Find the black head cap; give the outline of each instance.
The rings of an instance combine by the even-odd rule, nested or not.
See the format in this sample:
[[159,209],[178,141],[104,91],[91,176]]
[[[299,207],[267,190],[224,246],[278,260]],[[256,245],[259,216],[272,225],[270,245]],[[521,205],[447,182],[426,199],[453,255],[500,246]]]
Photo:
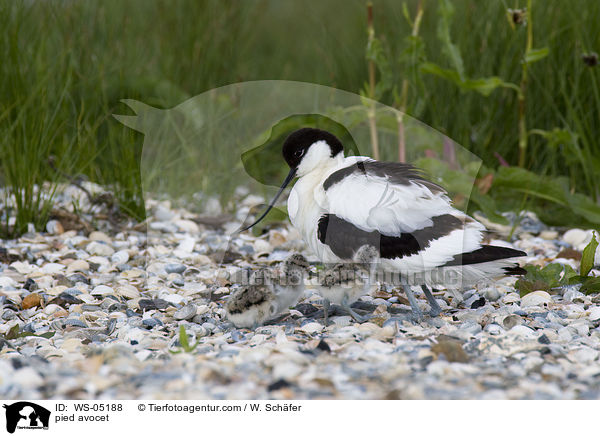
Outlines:
[[296,168],[300,163],[305,153],[312,144],[319,141],[325,141],[330,147],[332,157],[343,151],[343,145],[336,136],[326,131],[313,128],[302,128],[291,133],[284,142],[283,149],[283,157],[291,168]]

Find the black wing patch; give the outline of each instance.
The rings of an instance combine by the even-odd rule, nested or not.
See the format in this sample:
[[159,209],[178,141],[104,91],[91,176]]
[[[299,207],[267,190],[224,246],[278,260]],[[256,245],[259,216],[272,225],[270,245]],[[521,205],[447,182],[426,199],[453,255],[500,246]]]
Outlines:
[[351,223],[333,214],[325,214],[319,219],[317,231],[317,235],[320,242],[329,246],[335,255],[343,259],[351,259],[358,249],[365,245],[371,245],[378,248],[380,257],[389,259],[400,258],[416,254],[428,247],[431,241],[435,240],[463,227],[463,221],[453,215],[445,214],[431,218],[433,225],[410,233],[403,233],[397,236],[390,236],[382,234],[376,230],[369,232],[360,229]]
[[367,175],[385,178],[392,184],[397,184],[406,186],[412,183],[416,183],[426,187],[433,193],[446,192],[442,187],[424,178],[423,171],[409,164],[396,162],[368,161],[361,161],[332,173],[323,183],[324,190],[328,190],[332,186],[341,181],[346,177],[355,174]]
[[[441,266],[451,266],[475,264],[499,260],[509,258],[527,256],[526,252],[506,247],[486,245],[474,251],[457,255],[451,261]],[[508,274],[514,275],[518,275],[526,273],[526,271],[519,267],[510,268],[505,268]]]

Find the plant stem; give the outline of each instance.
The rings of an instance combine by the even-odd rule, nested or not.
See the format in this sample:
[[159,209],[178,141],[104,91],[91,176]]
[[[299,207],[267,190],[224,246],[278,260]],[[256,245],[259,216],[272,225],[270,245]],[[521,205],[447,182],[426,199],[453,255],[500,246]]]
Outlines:
[[[376,125],[375,110],[376,112],[375,102],[373,101],[371,107],[368,113],[369,125],[373,156],[375,160],[379,160],[379,149]],[[367,14],[368,36],[368,45],[372,44],[375,36],[373,20],[373,6],[370,0],[367,4]],[[371,58],[368,63],[369,83],[369,90],[370,98],[374,100],[375,96],[375,87],[376,83],[375,70],[375,63]]]
[[[519,167],[524,167],[525,165],[528,137],[526,123],[526,104],[525,95],[528,78],[528,65],[524,58],[522,65],[522,75],[520,84],[519,103],[519,163],[518,161]],[[533,44],[533,33],[532,10],[532,0],[528,0],[527,5],[527,38],[525,56],[525,58],[532,48]]]
[[[406,162],[406,154],[405,131],[403,121],[407,106],[408,84],[408,78],[405,76],[402,82],[402,87],[399,111],[397,115],[398,131],[398,161],[403,163]],[[415,19],[413,23],[411,35],[415,38],[418,34],[423,14],[422,0],[418,0],[417,11]]]

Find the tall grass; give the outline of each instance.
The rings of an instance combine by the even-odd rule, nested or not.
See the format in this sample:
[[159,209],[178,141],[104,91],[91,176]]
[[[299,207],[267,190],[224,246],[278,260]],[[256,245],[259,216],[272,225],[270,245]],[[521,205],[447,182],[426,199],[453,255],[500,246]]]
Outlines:
[[[365,0],[332,0],[306,3],[287,0],[247,0],[243,2],[210,0],[46,1],[0,0],[0,174],[5,194],[18,203],[4,215],[4,228],[10,215],[17,218],[13,233],[22,233],[30,221],[41,229],[52,204],[52,182],[60,181],[60,175],[46,164],[52,155],[63,173],[73,176],[82,174],[115,190],[121,210],[139,219],[144,213],[140,184],[139,159],[143,137],[114,120],[110,114],[128,111],[119,101],[125,98],[137,99],[158,107],[168,108],[211,88],[240,81],[263,79],[282,79],[312,82],[358,92],[369,79],[365,49],[368,38]],[[581,54],[600,50],[600,1],[574,0],[567,6],[560,0],[534,1],[534,45],[549,47],[549,56],[528,69],[526,117],[528,129],[543,131],[561,130],[562,135],[528,135],[526,167],[540,174],[568,176],[572,188],[595,198],[600,194],[598,137],[600,132],[600,68],[584,65]],[[479,155],[488,167],[497,167],[496,152],[515,166],[519,159],[519,132],[518,97],[511,89],[497,89],[488,97],[462,90],[433,75],[423,75],[419,96],[424,102],[414,115]],[[522,73],[521,59],[527,38],[527,27],[512,27],[507,24],[506,9],[526,6],[527,0],[503,1],[453,0],[455,11],[449,31],[462,54],[465,74],[470,77],[498,76],[518,84]],[[405,39],[413,30],[397,0],[374,0],[374,26],[389,59],[401,58]],[[438,39],[437,2],[424,1],[419,33],[424,42],[425,58],[442,66],[449,66]],[[403,88],[408,73],[399,67],[392,68],[392,81]],[[409,80],[406,106],[410,109],[417,91]],[[418,0],[405,1],[411,17],[416,16]],[[395,102],[392,89],[381,96],[381,102],[391,105]],[[35,190],[46,181],[51,182],[47,190]]]

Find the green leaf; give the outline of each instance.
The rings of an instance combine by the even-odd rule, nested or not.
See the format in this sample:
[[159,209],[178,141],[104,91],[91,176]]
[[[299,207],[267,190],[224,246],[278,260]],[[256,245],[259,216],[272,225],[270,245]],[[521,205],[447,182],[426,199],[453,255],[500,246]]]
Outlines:
[[541,290],[547,291],[553,288],[570,284],[579,283],[573,279],[577,274],[572,268],[567,265],[556,263],[551,263],[542,268],[535,265],[527,265],[523,268],[527,270],[527,274],[516,282],[515,286],[522,296],[530,292]]
[[18,338],[19,336],[19,325],[15,325],[4,335],[5,339],[9,340]]
[[389,60],[384,50],[382,42],[378,38],[375,37],[367,44],[366,53],[367,60],[374,62],[380,74],[379,79],[376,85],[375,95],[369,97],[377,100],[381,98],[383,94],[393,86],[393,75]]
[[598,246],[598,242],[596,239],[596,233],[594,232],[592,239],[583,251],[582,256],[580,267],[580,274],[583,276],[587,276],[593,267],[595,258],[596,250]]
[[477,189],[473,189],[473,190],[469,199],[478,206],[480,210],[484,213],[487,218],[494,222],[505,225],[509,225],[510,223],[507,218],[498,213],[499,208],[498,208],[494,199],[491,195],[484,195],[480,193]]
[[464,64],[458,47],[452,42],[450,34],[450,28],[454,13],[454,7],[451,1],[447,0],[440,0],[439,3],[438,13],[439,17],[437,29],[437,34],[438,38],[442,44],[441,49],[444,54],[448,57],[452,66],[461,80],[464,76]]
[[464,91],[476,91],[484,96],[488,96],[496,89],[500,87],[508,88],[520,92],[519,86],[509,82],[504,82],[501,78],[494,76],[488,78],[470,79],[464,79],[455,71],[443,68],[431,62],[428,62],[421,65],[421,71],[425,73],[437,75],[437,76],[452,82]]
[[576,275],[571,276],[568,281],[569,286],[570,285],[574,285],[583,283],[583,282],[589,277],[576,274]]
[[187,352],[189,348],[189,344],[187,334],[184,326],[180,324],[179,333],[179,341],[182,347]]
[[501,167],[496,174],[492,188],[494,190],[512,190],[526,194],[561,205],[569,211],[571,215],[574,214],[583,218],[593,224],[600,224],[600,207],[590,198],[582,194],[570,192],[568,180],[564,177],[552,177],[539,175],[522,168],[514,167]]
[[540,49],[534,49],[528,50],[525,54],[524,60],[525,64],[530,64],[538,61],[548,56],[549,52],[549,48],[548,47],[544,47]]
[[31,336],[40,337],[44,338],[49,339],[55,335],[55,332],[46,332],[41,334],[37,334],[30,332],[20,332],[18,335],[18,337],[26,337]]
[[520,296],[522,297],[528,293],[540,290],[547,291],[551,289],[550,285],[544,281],[538,280],[533,281],[522,278],[519,278],[515,284],[515,288],[519,291]]
[[405,19],[406,19],[408,23],[411,28],[413,27],[413,23],[411,18],[410,15],[406,2],[403,2],[402,7],[402,12]]
[[586,277],[586,279],[583,284],[580,290],[582,292],[587,294],[596,293],[600,292],[600,277]]
[[[277,207],[273,207],[269,212],[263,219],[263,220],[252,228],[252,232],[254,236],[259,236],[263,233],[266,228],[272,224],[277,223],[286,222],[288,218],[287,212]],[[264,205],[265,209],[268,205]],[[261,211],[258,213],[262,213],[262,209]]]
[[461,86],[464,90],[474,90],[487,97],[496,89],[500,87],[509,88],[514,90],[520,93],[520,89],[517,85],[508,82],[504,82],[501,78],[496,76],[492,76],[492,77],[476,79],[466,79]]
[[443,68],[434,63],[430,62],[427,62],[422,64],[420,68],[422,72],[436,75],[442,78],[452,82],[459,86],[462,84],[462,80],[457,72],[453,70]]

